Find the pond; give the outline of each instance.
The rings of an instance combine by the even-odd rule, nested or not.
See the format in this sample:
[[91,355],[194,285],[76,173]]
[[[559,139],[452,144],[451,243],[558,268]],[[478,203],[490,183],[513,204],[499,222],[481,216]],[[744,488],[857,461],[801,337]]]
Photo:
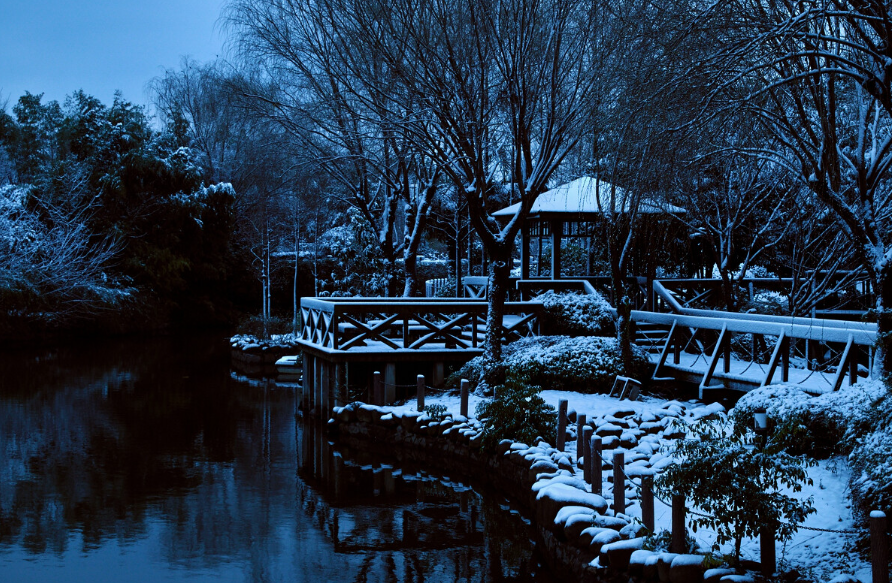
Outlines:
[[235,582],[352,581],[553,581],[539,559],[527,522],[498,496],[453,479],[426,473],[423,468],[395,467],[383,460],[336,451],[319,424],[306,421],[296,411],[295,387],[243,378],[230,371],[227,339],[210,335],[184,338],[93,342],[49,350],[8,352],[0,356],[0,581],[81,582],[231,581]]

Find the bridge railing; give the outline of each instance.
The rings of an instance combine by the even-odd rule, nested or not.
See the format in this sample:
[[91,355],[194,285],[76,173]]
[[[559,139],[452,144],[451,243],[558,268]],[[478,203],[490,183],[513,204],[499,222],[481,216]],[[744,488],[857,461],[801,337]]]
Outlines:
[[[868,375],[877,337],[876,324],[845,321],[729,313],[701,310],[685,310],[684,314],[633,311],[631,317],[636,324],[644,322],[670,328],[663,344],[654,374],[655,378],[661,378],[670,355],[674,366],[684,365],[690,368],[702,357],[705,372],[700,385],[701,390],[720,387],[712,384],[719,362],[723,364],[721,374],[742,376],[755,366],[760,370],[754,371],[762,386],[772,383],[778,372],[782,382],[790,382],[792,369],[800,370],[795,381],[800,384],[817,374],[818,384],[826,383],[826,390],[839,390],[847,373],[850,385],[857,383],[861,360],[865,363],[862,371]],[[745,365],[743,371],[732,371],[732,351],[738,363]],[[694,355],[693,362],[683,363],[682,354]],[[814,389],[816,383],[809,383],[816,392],[827,392],[822,389]]]
[[[299,340],[321,349],[344,351],[352,349],[368,349],[384,351],[434,349],[476,349],[482,346],[485,335],[488,305],[486,301],[445,298],[302,298],[301,305],[303,326]],[[537,334],[543,306],[538,302],[506,302],[503,323],[503,333],[506,340]]]

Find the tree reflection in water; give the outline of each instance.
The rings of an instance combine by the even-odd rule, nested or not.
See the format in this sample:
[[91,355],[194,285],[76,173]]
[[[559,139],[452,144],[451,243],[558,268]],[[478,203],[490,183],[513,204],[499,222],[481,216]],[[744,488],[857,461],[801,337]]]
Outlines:
[[226,339],[193,337],[177,340],[131,341],[0,355],[0,580],[78,581],[101,575],[131,581],[186,580],[267,581],[491,581],[542,580],[548,576],[538,567],[524,522],[466,486],[383,465],[380,460],[344,457],[334,452],[318,426],[296,420],[294,391],[268,382],[245,382],[230,376]]

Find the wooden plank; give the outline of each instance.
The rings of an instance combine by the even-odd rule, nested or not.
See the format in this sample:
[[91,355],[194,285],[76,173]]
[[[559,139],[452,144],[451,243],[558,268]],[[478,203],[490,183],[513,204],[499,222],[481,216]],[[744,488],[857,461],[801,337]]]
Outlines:
[[850,335],[842,355],[833,384],[833,392],[837,391],[841,388],[849,361],[851,357],[854,343],[854,338]]
[[[652,377],[652,379],[657,379],[661,377],[660,372],[666,361],[670,350],[670,346],[674,347],[673,341],[674,342],[677,326],[677,321],[673,320],[670,330],[667,336],[666,341],[661,352],[660,358],[654,370]],[[678,363],[676,359],[676,364]]]
[[770,360],[768,364],[768,370],[760,386],[767,386],[771,382],[777,367],[782,348],[785,343],[786,336],[783,330],[779,336]]
[[721,388],[724,386],[710,386],[709,384],[714,374],[719,359],[723,352],[723,346],[726,339],[726,335],[729,333],[726,325],[723,325],[719,337],[717,341],[706,372],[700,384],[700,398],[703,398],[704,389],[717,388]]

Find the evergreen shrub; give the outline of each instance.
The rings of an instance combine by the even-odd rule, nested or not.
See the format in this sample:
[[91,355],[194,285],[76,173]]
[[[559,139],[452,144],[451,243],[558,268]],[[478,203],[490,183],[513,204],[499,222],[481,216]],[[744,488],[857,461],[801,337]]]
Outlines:
[[615,319],[611,311],[611,305],[599,294],[581,294],[573,292],[558,293],[549,291],[535,298],[543,303],[544,311],[543,323],[546,334],[576,336],[610,336],[616,333]]
[[545,389],[573,391],[592,394],[609,392],[617,374],[643,380],[649,377],[650,365],[644,351],[633,346],[634,365],[630,371],[625,370],[622,363],[618,342],[615,338],[593,337],[539,336],[521,339],[504,347],[502,363],[486,363],[482,356],[471,360],[449,379],[449,385],[456,385],[461,378],[468,379],[474,386],[481,386],[485,389],[509,381],[527,381]]
[[541,387],[519,380],[509,380],[495,388],[495,394],[493,399],[480,402],[476,409],[476,415],[483,425],[483,448],[492,449],[504,438],[533,445],[541,439],[548,441],[555,435],[557,415],[555,409],[546,403],[539,394]]

